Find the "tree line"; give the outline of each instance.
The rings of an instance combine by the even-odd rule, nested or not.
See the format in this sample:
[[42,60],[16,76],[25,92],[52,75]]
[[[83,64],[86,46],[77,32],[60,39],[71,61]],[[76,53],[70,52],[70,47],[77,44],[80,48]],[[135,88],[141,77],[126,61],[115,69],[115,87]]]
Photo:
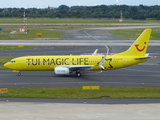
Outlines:
[[115,19],[120,18],[120,14],[122,14],[123,18],[127,19],[140,20],[144,20],[148,18],[160,20],[160,6],[156,5],[152,6],[147,6],[141,5],[137,6],[119,5],[112,5],[106,6],[108,5],[92,6],[73,6],[69,7],[66,5],[61,5],[57,8],[54,8],[50,7],[42,9],[36,8],[30,8],[26,9],[22,8],[0,8],[0,18],[11,17],[16,17],[20,18],[23,17],[23,13],[25,9],[27,17],[32,18],[44,18],[42,17],[51,18],[117,18]]

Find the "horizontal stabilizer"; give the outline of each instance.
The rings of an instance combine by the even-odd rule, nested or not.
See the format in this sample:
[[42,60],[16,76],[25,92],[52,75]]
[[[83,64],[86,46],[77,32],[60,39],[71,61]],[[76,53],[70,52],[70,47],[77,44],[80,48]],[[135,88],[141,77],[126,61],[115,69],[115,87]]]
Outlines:
[[136,60],[147,59],[151,57],[148,56],[144,57],[139,57],[135,58]]

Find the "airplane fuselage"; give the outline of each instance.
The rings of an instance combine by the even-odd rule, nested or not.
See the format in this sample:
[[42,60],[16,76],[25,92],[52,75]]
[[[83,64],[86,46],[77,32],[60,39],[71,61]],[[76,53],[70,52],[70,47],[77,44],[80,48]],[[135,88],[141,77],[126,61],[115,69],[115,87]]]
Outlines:
[[[96,66],[103,56],[30,56],[26,57],[22,57],[16,58],[11,61],[10,62],[12,63],[8,63],[10,67],[8,68],[17,71],[53,71],[55,67],[60,66],[67,66],[72,65],[70,66],[77,65],[81,65],[85,66],[89,65],[93,65],[92,69],[90,70],[99,70],[103,69],[99,66]],[[142,62],[146,61],[146,59],[144,59],[136,60],[134,56],[133,57],[129,56],[121,56],[123,57],[118,56],[110,55],[112,56],[107,56],[103,65],[106,71],[107,70],[117,69],[134,65],[136,65]],[[4,66],[7,67],[7,64]]]

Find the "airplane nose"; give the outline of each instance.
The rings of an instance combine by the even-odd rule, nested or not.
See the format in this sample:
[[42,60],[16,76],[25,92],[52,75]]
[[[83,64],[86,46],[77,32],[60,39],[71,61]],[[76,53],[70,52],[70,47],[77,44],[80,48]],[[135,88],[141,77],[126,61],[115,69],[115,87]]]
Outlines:
[[4,67],[9,69],[9,65],[10,67],[9,62],[8,62],[4,64]]

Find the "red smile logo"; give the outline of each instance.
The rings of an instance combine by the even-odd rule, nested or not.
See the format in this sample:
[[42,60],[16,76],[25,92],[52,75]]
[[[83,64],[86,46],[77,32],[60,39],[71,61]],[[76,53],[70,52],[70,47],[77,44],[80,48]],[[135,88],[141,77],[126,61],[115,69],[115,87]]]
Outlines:
[[[141,49],[140,49],[138,44],[134,46],[136,47],[136,49],[140,52],[145,51],[143,50],[147,47],[145,46]],[[147,44],[145,41],[144,44]]]

